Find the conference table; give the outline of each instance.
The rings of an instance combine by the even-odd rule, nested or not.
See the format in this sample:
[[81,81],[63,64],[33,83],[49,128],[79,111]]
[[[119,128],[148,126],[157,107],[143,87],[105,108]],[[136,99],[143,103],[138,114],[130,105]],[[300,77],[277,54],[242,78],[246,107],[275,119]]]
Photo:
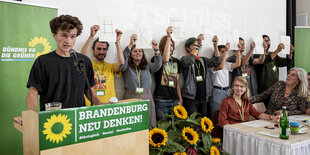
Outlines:
[[[267,126],[272,127],[275,123],[271,121],[261,120],[256,120],[254,121],[224,126],[223,133],[223,149],[232,154],[233,155],[310,155],[310,131],[308,125],[300,129],[305,132],[296,135],[289,135],[289,139],[285,140],[279,138],[279,128],[275,127],[275,129],[268,129],[264,127]],[[300,121],[301,125],[305,125],[305,123],[301,121],[307,118],[310,120],[310,116],[297,115],[299,116],[289,116],[290,121]]]

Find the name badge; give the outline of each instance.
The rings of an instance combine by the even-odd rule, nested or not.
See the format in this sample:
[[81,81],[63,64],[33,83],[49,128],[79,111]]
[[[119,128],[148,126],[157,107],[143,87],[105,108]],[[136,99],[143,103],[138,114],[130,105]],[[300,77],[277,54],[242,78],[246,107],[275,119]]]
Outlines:
[[203,80],[202,76],[196,76],[196,82],[200,82],[203,81]]
[[274,72],[277,70],[276,66],[272,66],[274,67],[272,68]]
[[169,87],[174,87],[175,85],[174,86],[174,81],[169,81],[169,85],[168,83]]
[[143,94],[144,92],[144,88],[138,88],[137,86],[135,93],[138,94]]
[[96,90],[96,95],[99,96],[105,96],[105,90]]
[[242,76],[244,77],[248,77],[248,74],[247,73],[243,73]]

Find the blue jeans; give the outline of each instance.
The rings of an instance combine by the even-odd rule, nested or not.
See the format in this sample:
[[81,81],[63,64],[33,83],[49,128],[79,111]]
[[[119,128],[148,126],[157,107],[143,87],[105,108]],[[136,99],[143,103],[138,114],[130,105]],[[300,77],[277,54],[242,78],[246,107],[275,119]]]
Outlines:
[[174,105],[175,107],[178,103],[178,100],[170,100],[172,101],[168,100],[158,99],[154,99],[156,112],[157,120],[157,121],[160,120],[164,119],[165,114],[167,114],[171,113],[172,110],[173,112]]
[[214,113],[214,112],[220,109],[221,103],[223,99],[229,96],[230,89],[224,90],[219,89],[215,88],[212,89],[212,94],[210,104],[211,116],[213,119]]

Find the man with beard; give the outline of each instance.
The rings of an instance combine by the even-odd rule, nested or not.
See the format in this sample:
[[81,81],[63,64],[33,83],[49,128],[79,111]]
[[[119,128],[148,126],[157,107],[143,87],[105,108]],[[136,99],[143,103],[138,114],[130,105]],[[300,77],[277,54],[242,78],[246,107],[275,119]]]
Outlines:
[[[118,78],[121,74],[121,70],[124,64],[124,58],[123,54],[121,50],[120,41],[122,34],[121,30],[115,29],[116,35],[116,39],[115,46],[116,44],[118,62],[116,63],[109,63],[105,61],[109,46],[108,42],[100,42],[98,37],[93,43],[92,47],[94,59],[93,58],[92,63],[94,71],[94,76],[96,84],[95,87],[96,93],[99,99],[104,103],[108,103],[110,98],[112,97],[116,97],[114,85],[114,73]],[[89,52],[90,47],[94,37],[100,28],[98,25],[95,25],[90,28],[90,35],[88,39],[82,48],[81,53],[85,55],[87,55]],[[86,105],[90,105],[88,100],[86,98]]]
[[[280,43],[277,48],[274,52],[269,52],[270,44],[271,46],[270,37],[267,35],[263,35],[263,40],[265,41],[263,42],[267,44],[267,50],[264,55],[266,55],[265,60],[262,64],[256,65],[257,80],[258,88],[258,92],[259,94],[265,91],[274,84],[279,81],[279,67],[283,67],[288,66],[286,67],[291,67],[293,60],[292,61],[294,48],[293,45],[290,45],[290,53],[286,58],[282,58],[278,56],[278,53],[283,49],[289,47],[284,47],[284,43]],[[269,101],[264,101],[266,107],[268,107]],[[254,58],[257,58],[261,55],[254,55]]]

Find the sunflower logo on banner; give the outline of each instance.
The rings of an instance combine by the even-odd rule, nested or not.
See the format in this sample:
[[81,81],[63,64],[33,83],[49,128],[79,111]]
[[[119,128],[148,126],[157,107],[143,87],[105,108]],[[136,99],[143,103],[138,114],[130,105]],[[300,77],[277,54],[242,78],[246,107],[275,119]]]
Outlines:
[[39,56],[47,53],[50,52],[51,48],[52,47],[48,44],[50,44],[46,38],[40,37],[41,38],[37,37],[34,37],[28,44],[28,46],[33,47],[34,47],[38,44],[44,45],[43,46],[44,48],[42,52],[36,52],[36,56],[35,58],[39,57]]
[[67,119],[67,115],[58,114],[60,115],[56,116],[54,113],[44,124],[44,129],[46,129],[42,131],[44,135],[45,133],[46,135],[46,140],[51,140],[49,141],[55,143],[60,143],[58,142],[63,141],[64,138],[67,138],[67,135],[71,134],[70,130],[72,129],[72,125],[73,124],[69,123],[70,119]]

